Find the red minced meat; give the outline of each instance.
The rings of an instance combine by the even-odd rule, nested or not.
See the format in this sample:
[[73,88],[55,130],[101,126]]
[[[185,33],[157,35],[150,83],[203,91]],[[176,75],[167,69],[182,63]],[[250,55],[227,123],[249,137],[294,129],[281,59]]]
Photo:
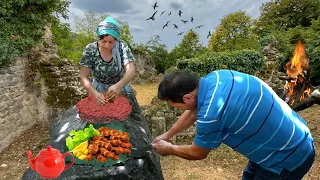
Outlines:
[[105,123],[122,121],[127,119],[132,110],[132,108],[129,101],[126,97],[119,97],[112,102],[113,103],[108,103],[103,106],[97,105],[95,99],[90,93],[89,96],[86,98],[80,101],[76,104],[76,106],[79,111],[79,115],[81,119],[87,122],[94,123],[98,123],[100,124]]

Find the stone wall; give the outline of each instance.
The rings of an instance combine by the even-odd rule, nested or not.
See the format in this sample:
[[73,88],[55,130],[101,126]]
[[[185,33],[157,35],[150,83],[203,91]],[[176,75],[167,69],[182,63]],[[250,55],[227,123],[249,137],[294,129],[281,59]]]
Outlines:
[[[183,111],[168,105],[166,102],[162,101],[155,97],[152,101],[152,105],[144,110],[144,113],[150,129],[151,131],[152,137],[153,139],[169,130],[178,119],[181,115]],[[194,125],[183,131],[175,135],[171,140],[176,144],[191,144],[195,135],[195,123]]]
[[282,72],[279,72],[280,67],[279,66],[279,57],[277,51],[277,49],[270,44],[269,44],[262,49],[262,53],[265,59],[265,66],[263,70],[256,74],[256,76],[257,76],[266,82],[272,89],[276,91],[280,88],[284,87],[285,82],[284,81],[279,79],[280,76],[284,76],[286,75]]
[[0,134],[0,152],[7,146],[9,145],[14,138],[22,134],[22,132],[30,128],[43,116],[38,113],[38,107],[42,105],[33,89],[32,85],[27,84],[26,81],[25,71],[27,66],[26,58],[18,58],[15,64],[8,68],[0,68]]

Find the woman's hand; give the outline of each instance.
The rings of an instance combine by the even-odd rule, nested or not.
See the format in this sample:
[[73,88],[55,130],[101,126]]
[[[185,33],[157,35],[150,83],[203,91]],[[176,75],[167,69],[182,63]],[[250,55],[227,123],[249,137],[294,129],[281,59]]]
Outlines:
[[95,92],[94,92],[93,96],[94,96],[96,103],[101,106],[105,105],[107,102],[107,101],[102,93],[100,93],[97,91]]
[[115,84],[111,86],[110,87],[105,95],[105,97],[108,102],[112,102],[113,101],[120,95],[121,91],[120,85],[119,87],[117,84]]

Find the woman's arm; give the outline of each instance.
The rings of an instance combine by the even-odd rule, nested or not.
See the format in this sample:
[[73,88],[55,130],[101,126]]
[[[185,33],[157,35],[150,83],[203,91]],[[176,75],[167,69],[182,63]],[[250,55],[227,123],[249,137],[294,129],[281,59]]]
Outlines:
[[82,84],[88,92],[94,96],[97,104],[104,105],[106,102],[103,95],[96,90],[92,85],[89,79],[89,74],[90,76],[91,69],[87,67],[81,66],[80,69],[80,80]]
[[121,88],[128,84],[134,77],[135,75],[135,69],[134,64],[132,61],[130,62],[124,66],[126,72],[122,79],[118,82],[116,84]]
[[153,140],[153,144],[154,143],[160,140],[168,140],[173,136],[178,133],[188,128],[192,125],[193,125],[196,120],[197,116],[197,110],[185,110],[184,112],[179,118],[173,126],[165,133],[157,137]]
[[89,79],[90,74],[91,70],[91,69],[87,67],[81,66],[80,69],[80,80],[82,84],[85,88],[90,94],[94,94],[96,90],[93,87]]
[[135,75],[135,70],[133,62],[130,62],[124,66],[126,72],[122,79],[118,82],[110,87],[105,95],[106,100],[109,101],[113,101],[116,97],[120,95],[121,91],[121,88],[128,84],[134,77]]

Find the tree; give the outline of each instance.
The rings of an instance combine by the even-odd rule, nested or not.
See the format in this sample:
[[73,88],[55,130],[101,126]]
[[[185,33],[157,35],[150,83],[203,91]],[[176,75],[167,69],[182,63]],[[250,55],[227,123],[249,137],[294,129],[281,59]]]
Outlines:
[[43,28],[44,26],[57,20],[60,15],[64,18],[67,18],[67,7],[69,6],[69,2],[64,0],[45,0],[38,1],[32,0],[7,0],[5,1],[1,1],[0,12],[0,49],[2,49],[0,56],[0,66],[6,65],[11,63],[19,53],[30,50],[31,46],[35,46],[41,39],[44,33]]
[[[84,13],[84,17],[80,17],[75,15],[73,15],[74,17],[75,29],[77,33],[82,33],[93,39],[97,39],[96,29],[99,23],[105,19],[108,15],[106,14],[101,14],[89,11]],[[133,42],[133,36],[131,35],[130,28],[128,23],[123,21],[118,21],[121,27],[120,34],[120,39],[125,41],[128,45],[131,49],[132,48]]]
[[228,15],[224,17],[209,41],[208,47],[210,51],[218,52],[230,50],[231,51],[235,50],[252,49],[258,49],[258,41],[256,36],[253,32],[253,24],[250,16],[245,13],[246,12],[240,11]]
[[269,2],[265,3],[260,7],[261,15],[256,23],[257,27],[256,31],[261,35],[262,34],[271,29],[279,30],[282,29],[286,30],[290,28],[293,28],[299,25],[303,27],[309,27],[312,23],[312,19],[317,19],[320,14],[320,0],[274,0]]
[[188,59],[193,58],[197,55],[196,54],[203,52],[201,51],[205,51],[205,48],[200,42],[199,36],[195,31],[191,30],[186,34],[185,34],[182,40],[170,53],[170,55],[175,61],[179,59]]
[[154,35],[146,44],[145,47],[148,53],[149,53],[153,60],[155,64],[155,68],[157,69],[158,73],[162,73],[168,68],[174,64],[169,57],[169,56],[166,45],[165,44],[161,44],[160,41],[161,41],[159,36],[158,35]]
[[75,31],[78,33],[82,33],[93,39],[97,39],[96,29],[99,23],[104,20],[107,16],[106,14],[98,14],[94,12],[90,11],[87,11],[84,13],[84,17],[76,16],[78,15],[73,15],[74,19]]

